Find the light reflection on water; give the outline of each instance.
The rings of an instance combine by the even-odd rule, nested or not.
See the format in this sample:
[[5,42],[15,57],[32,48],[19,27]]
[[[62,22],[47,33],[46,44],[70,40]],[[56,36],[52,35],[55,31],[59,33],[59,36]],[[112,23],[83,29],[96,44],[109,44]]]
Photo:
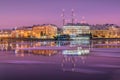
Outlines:
[[81,40],[67,41],[18,41],[12,42],[8,40],[4,40],[0,42],[0,50],[3,51],[15,50],[17,48],[24,48],[35,47],[39,47],[43,46],[41,47],[46,46],[56,46],[58,47],[65,46],[67,47],[80,46],[82,45],[94,48],[120,48],[120,40],[91,40],[93,41],[89,40]]
[[[60,54],[68,56],[81,56],[86,55],[84,56],[93,55],[93,53],[95,53],[94,55],[98,54],[96,53],[102,53],[99,55],[103,54],[103,55],[107,54],[112,53],[112,54],[118,52],[116,53],[120,52],[119,50],[120,46],[120,40],[82,40],[66,41],[22,41],[22,40],[11,42],[13,41],[5,40],[4,40],[0,42],[0,51],[4,52],[5,51],[9,53],[10,52],[16,56],[22,56],[20,57],[28,56],[32,55],[31,56],[37,55],[48,56],[58,55]],[[119,58],[119,55],[118,56]]]
[[[116,76],[116,71],[120,71],[120,50],[119,51],[120,45],[120,40],[89,40],[63,41],[18,41],[12,42],[8,40],[4,40],[0,42],[0,56],[5,57],[3,56],[8,56],[13,55],[15,59],[13,61],[13,57],[6,61],[2,61],[4,62],[17,63],[28,63],[29,61],[29,65],[31,63],[39,64],[46,63],[52,63],[50,62],[60,65],[59,70],[61,70],[64,72],[69,72],[67,71],[74,72],[84,73],[91,74],[107,74],[110,72],[115,76]],[[19,60],[23,60],[21,61],[20,61],[16,58],[21,58],[19,57],[23,57]],[[114,80],[117,78],[113,78],[109,80]],[[41,48],[45,48],[46,49],[41,49]],[[120,72],[117,72],[118,75],[119,73]],[[4,60],[7,59],[6,57]],[[120,78],[118,76],[116,77]],[[42,60],[43,62],[40,61]],[[37,59],[37,63],[36,61]],[[54,49],[51,49],[52,48]],[[27,59],[28,58],[30,59]]]
[[[95,56],[97,53],[106,54],[108,55],[110,53],[119,53],[120,51],[119,52],[120,44],[120,40],[82,40],[66,41],[20,41],[22,40],[12,42],[8,40],[4,40],[0,42],[0,51],[3,52],[4,52],[4,51],[8,53],[11,52],[16,56],[19,56],[24,57],[26,55],[31,56],[29,55],[33,56],[36,55],[49,56],[58,55],[60,54],[68,56],[81,56],[85,55],[83,56],[93,55],[93,52]],[[119,55],[118,56],[119,58]]]

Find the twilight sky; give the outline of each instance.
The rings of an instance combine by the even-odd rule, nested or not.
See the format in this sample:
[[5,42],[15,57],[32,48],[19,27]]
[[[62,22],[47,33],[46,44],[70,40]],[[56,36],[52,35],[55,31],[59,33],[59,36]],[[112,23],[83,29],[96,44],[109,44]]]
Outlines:
[[89,23],[92,24],[96,24],[100,23],[101,24],[108,23],[112,23],[120,25],[120,0],[0,0],[0,28],[12,28],[18,26],[18,27],[23,26],[30,26],[34,24],[39,24],[50,23],[55,24],[59,26],[61,26],[62,22],[61,13],[62,15],[62,9],[65,9],[65,13],[67,21],[70,22],[71,20],[71,9],[74,9],[75,13],[75,18],[80,22],[82,16],[85,16],[85,20]]

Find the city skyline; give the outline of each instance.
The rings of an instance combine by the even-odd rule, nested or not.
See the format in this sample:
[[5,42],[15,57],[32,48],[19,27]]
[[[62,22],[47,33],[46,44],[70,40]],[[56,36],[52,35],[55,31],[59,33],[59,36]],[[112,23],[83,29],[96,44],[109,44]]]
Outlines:
[[36,24],[54,24],[60,26],[62,25],[62,19],[61,15],[62,13],[62,9],[65,9],[65,17],[69,23],[70,21],[71,23],[71,9],[74,9],[75,13],[75,19],[79,20],[76,22],[80,22],[82,20],[82,16],[85,16],[85,21],[86,19],[87,23],[94,24],[101,24],[110,23],[120,25],[120,18],[119,13],[120,15],[119,7],[120,7],[119,3],[120,1],[118,0],[98,0],[62,0],[26,0],[1,0],[0,3],[0,11],[1,9],[0,18],[0,27],[3,28],[12,28],[18,26],[18,27],[23,26],[30,26]]

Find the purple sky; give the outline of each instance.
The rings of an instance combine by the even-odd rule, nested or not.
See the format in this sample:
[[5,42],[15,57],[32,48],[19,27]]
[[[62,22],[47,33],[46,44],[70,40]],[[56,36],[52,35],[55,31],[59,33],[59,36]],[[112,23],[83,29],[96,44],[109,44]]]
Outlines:
[[71,18],[71,9],[73,8],[75,12],[75,18],[79,21],[80,21],[82,16],[85,16],[85,20],[89,23],[91,24],[104,23],[112,23],[120,25],[120,0],[0,0],[0,27],[3,28],[8,28],[17,26],[19,27],[25,25],[23,26],[27,26],[35,24],[39,24],[50,23],[55,24],[59,26],[62,24],[62,19],[61,17],[62,9],[65,9],[66,18],[69,22]]

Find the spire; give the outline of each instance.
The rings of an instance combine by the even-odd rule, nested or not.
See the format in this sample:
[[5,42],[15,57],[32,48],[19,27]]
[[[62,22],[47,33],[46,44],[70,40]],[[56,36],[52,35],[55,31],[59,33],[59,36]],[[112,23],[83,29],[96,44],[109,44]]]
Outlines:
[[65,24],[65,10],[63,8],[62,13],[63,23],[63,27]]
[[72,24],[74,24],[74,9],[72,9]]

